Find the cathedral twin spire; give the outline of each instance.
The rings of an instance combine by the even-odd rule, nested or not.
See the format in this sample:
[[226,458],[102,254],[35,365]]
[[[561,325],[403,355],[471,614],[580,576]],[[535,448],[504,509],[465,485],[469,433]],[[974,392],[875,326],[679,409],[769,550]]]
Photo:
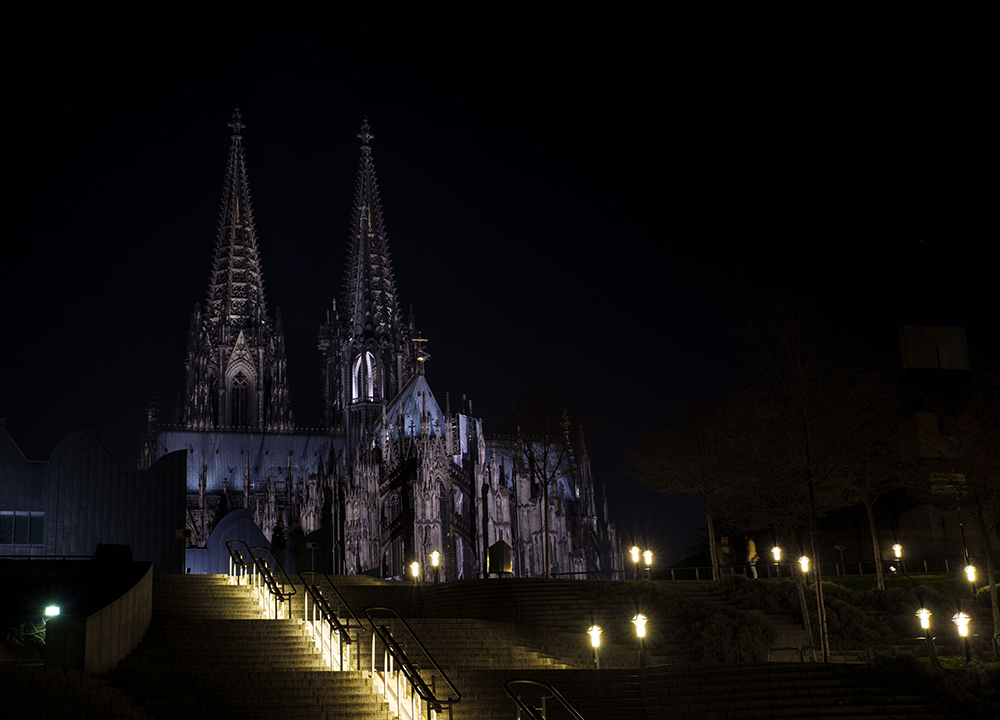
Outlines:
[[361,155],[357,176],[350,248],[344,283],[344,304],[347,314],[348,332],[358,343],[373,339],[379,343],[398,343],[400,314],[370,143],[373,137],[366,117],[357,136],[362,140]]
[[[237,108],[230,123],[232,133],[212,268],[205,307],[195,309],[189,341],[184,421],[189,428],[241,427],[266,430],[291,429],[291,421],[280,314],[274,322],[268,315],[242,138],[243,122]],[[377,407],[393,398],[416,368],[411,329],[402,324],[371,149],[372,134],[366,118],[357,137],[362,141],[340,314],[336,306],[320,332],[320,347],[323,352],[323,425],[332,430],[347,430],[352,445],[376,419]],[[362,413],[350,411],[364,406]]]
[[259,339],[259,333],[268,322],[268,318],[260,260],[241,133],[244,127],[238,107],[229,125],[233,129],[232,140],[227,166],[214,261],[209,283],[206,318],[210,332],[216,341],[228,342],[232,333],[244,329]]
[[184,425],[190,429],[228,428],[264,431],[291,430],[293,423],[288,394],[285,352],[279,311],[275,322],[268,314],[241,132],[244,127],[238,107],[229,125],[233,131],[225,178],[217,237],[206,302],[203,308],[195,307],[189,336],[184,405]]

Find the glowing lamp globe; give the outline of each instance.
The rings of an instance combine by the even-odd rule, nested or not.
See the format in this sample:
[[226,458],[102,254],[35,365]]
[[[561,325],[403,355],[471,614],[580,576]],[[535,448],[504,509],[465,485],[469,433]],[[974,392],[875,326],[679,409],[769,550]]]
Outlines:
[[636,628],[637,636],[642,639],[645,635],[645,628],[647,621],[647,617],[640,613],[635,615],[632,621]]
[[600,637],[602,632],[602,628],[595,624],[590,627],[587,632],[590,637],[592,647],[597,648],[600,646]]

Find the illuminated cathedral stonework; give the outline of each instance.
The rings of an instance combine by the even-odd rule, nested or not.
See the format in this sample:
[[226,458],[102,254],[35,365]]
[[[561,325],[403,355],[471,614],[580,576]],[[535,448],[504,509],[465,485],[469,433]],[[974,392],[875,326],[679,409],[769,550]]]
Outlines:
[[[544,497],[515,441],[483,435],[483,420],[472,416],[471,403],[453,413],[447,395],[443,411],[423,373],[424,341],[400,311],[372,155],[372,136],[366,119],[358,136],[362,141],[348,253],[340,302],[333,301],[318,335],[322,359],[322,429],[296,430],[289,400],[280,313],[268,315],[237,110],[230,126],[234,128],[207,302],[194,310],[185,366],[186,380],[178,427],[159,426],[152,410],[140,465],[145,466],[165,453],[184,448],[188,451],[188,515],[189,547],[204,548],[216,524],[230,511],[247,508],[266,537],[279,518],[290,528],[296,523],[329,554],[329,562],[317,563],[339,573],[402,577],[410,561],[419,560],[429,578],[428,556],[435,550],[441,553],[440,579],[481,578],[487,571],[487,550],[500,540],[511,546],[512,574],[523,577],[544,576],[545,544]],[[585,446],[577,440],[549,490],[550,573],[583,576],[621,571],[620,547],[602,492],[593,481]]]

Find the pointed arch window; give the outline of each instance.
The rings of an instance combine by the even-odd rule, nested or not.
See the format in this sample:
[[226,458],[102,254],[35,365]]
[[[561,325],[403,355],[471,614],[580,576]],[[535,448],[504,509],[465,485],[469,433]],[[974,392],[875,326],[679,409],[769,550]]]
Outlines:
[[370,351],[357,355],[352,368],[352,400],[357,401],[370,401],[375,399],[375,357]]
[[235,426],[247,426],[251,424],[250,419],[250,390],[248,378],[241,372],[238,372],[232,381],[230,393],[231,407],[231,412],[230,416],[231,424]]

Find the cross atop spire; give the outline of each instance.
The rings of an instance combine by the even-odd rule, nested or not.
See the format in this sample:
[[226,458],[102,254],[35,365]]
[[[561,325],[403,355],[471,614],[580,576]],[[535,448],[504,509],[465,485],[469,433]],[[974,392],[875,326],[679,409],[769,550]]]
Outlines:
[[368,148],[370,144],[370,140],[374,138],[374,136],[370,131],[369,121],[367,116],[365,116],[362,123],[360,131],[356,136],[361,139],[363,144],[362,149]]
[[232,118],[228,126],[232,128],[233,132],[233,139],[237,140],[241,139],[241,130],[246,126],[241,121],[241,114],[238,105],[234,110]]

